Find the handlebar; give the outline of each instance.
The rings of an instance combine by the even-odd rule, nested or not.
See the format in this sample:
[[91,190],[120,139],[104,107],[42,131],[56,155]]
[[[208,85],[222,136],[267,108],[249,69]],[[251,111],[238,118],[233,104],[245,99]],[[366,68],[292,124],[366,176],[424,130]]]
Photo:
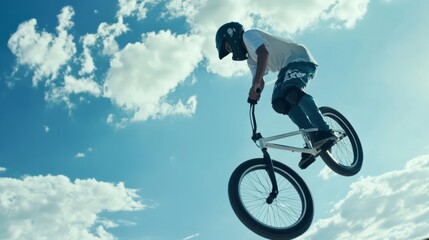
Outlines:
[[257,104],[257,100],[252,100],[249,98],[248,97],[247,102],[252,105],[256,105]]
[[[256,144],[256,141],[262,137],[260,133],[257,133],[257,125],[255,113],[255,105],[257,104],[257,100],[253,100],[249,98],[248,99],[247,101],[250,105],[249,114],[252,130],[252,139]],[[262,89],[258,88],[256,90],[257,93],[261,93],[262,91]]]
[[250,103],[249,116],[251,124],[252,130],[252,135],[251,139],[256,143],[256,141],[262,137],[260,133],[257,133],[257,125],[255,113],[255,104],[258,102],[256,101],[254,101],[255,103]]

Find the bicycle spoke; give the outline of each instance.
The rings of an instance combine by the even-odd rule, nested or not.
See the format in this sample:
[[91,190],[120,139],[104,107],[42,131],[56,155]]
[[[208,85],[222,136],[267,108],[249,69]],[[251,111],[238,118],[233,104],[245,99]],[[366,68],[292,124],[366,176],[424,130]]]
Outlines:
[[[345,132],[341,130],[337,131],[340,133],[342,137],[339,142],[336,143],[329,151],[329,152],[333,159],[334,160],[339,164],[343,165],[344,166],[350,166],[354,164],[355,159],[354,157],[355,155],[353,151],[352,140],[347,136]],[[327,122],[331,129],[342,129],[342,128],[333,118],[329,117],[325,117],[326,122]]]
[[286,226],[290,226],[296,223],[301,216],[303,211],[303,203],[299,194],[293,185],[282,175],[276,172],[276,178],[278,181],[278,187],[279,191],[277,196],[271,204],[269,204],[265,201],[271,192],[272,185],[268,175],[265,169],[259,169],[248,173],[243,178],[240,185],[240,195],[247,211],[256,219],[264,224],[277,228],[281,228]]

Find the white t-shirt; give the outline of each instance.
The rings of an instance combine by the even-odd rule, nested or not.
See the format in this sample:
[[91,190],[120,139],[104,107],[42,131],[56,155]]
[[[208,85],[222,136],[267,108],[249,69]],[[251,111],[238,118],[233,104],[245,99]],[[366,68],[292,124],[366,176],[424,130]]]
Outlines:
[[253,29],[244,32],[243,37],[243,41],[247,49],[248,53],[248,57],[247,62],[251,72],[254,77],[256,73],[257,64],[256,66],[257,58],[256,51],[263,43],[267,49],[269,53],[267,68],[268,71],[275,72],[279,71],[290,63],[293,62],[310,62],[318,65],[309,51],[305,46],[298,44],[288,39],[283,39],[272,35],[257,29]]

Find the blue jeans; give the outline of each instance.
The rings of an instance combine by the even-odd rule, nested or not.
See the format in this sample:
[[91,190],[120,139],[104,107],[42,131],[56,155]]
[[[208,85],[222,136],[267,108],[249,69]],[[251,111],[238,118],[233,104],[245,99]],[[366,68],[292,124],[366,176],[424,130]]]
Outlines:
[[273,95],[272,99],[273,107],[278,113],[278,110],[274,107],[274,103],[280,99],[286,101],[285,93],[288,88],[295,87],[301,89],[302,93],[299,100],[296,104],[287,104],[287,110],[282,114],[287,114],[290,118],[300,129],[317,128],[320,130],[329,130],[329,127],[325,121],[312,96],[305,92],[304,90],[311,79],[314,78],[316,70],[316,65],[306,62],[294,62],[289,64],[284,68],[280,72],[273,91]]

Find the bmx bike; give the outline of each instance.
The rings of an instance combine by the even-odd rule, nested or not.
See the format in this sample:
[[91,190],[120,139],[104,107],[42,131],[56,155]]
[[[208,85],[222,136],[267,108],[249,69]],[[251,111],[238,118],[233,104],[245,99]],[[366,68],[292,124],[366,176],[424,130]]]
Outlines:
[[[314,211],[312,196],[304,180],[291,168],[271,158],[267,150],[269,148],[306,153],[314,155],[313,161],[300,164],[300,168],[305,168],[313,162],[316,157],[320,156],[329,168],[340,175],[349,176],[357,174],[361,170],[363,159],[363,150],[357,134],[348,120],[338,111],[329,107],[319,107],[321,113],[335,135],[338,139],[321,148],[317,149],[312,146],[309,135],[319,129],[305,129],[265,138],[257,130],[257,124],[255,114],[255,108],[256,102],[250,102],[250,109],[249,113],[253,132],[252,139],[261,150],[263,154],[263,158],[257,158],[245,161],[234,170],[229,180],[228,189],[229,201],[236,215],[245,226],[260,236],[270,239],[290,239],[298,237],[308,230],[313,219]],[[306,147],[297,147],[276,143],[274,141],[294,136],[302,135]]]

